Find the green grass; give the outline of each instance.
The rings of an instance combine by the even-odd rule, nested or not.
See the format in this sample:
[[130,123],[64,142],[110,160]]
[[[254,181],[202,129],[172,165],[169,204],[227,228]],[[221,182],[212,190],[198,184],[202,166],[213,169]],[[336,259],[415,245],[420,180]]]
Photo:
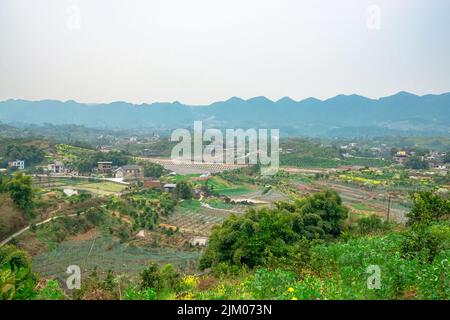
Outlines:
[[[405,259],[400,252],[403,239],[401,235],[392,233],[385,236],[375,237],[365,237],[353,239],[346,243],[339,243],[314,246],[311,251],[311,268],[318,276],[322,276],[320,280],[325,291],[320,292],[324,299],[403,299],[408,292],[413,293],[418,299],[441,299],[449,294],[449,282],[443,279],[449,279],[449,269],[445,262],[449,259],[450,250],[442,250],[432,263],[423,263],[419,257],[412,259]],[[367,283],[368,272],[367,268],[372,265],[377,265],[381,270],[381,288],[377,290],[367,290]],[[443,230],[449,230],[443,223],[439,228]]]
[[193,200],[195,199],[191,200],[185,200],[179,203],[181,208],[190,210],[197,211],[201,210],[201,204],[198,200]]
[[389,165],[393,163],[392,161],[379,159],[363,158],[351,158],[343,161],[345,166],[346,165],[356,165],[360,166],[377,167],[384,167]]
[[[419,256],[405,256],[401,253],[404,241],[402,234],[390,232],[384,235],[376,236],[367,236],[351,239],[346,242],[338,242],[312,245],[308,264],[303,268],[301,276],[297,276],[294,272],[282,270],[282,268],[260,268],[246,274],[242,272],[236,276],[227,276],[220,279],[215,287],[205,290],[194,288],[190,292],[193,299],[222,299],[227,300],[276,299],[320,300],[363,300],[370,299],[383,300],[424,299],[447,300],[450,293],[450,270],[448,266],[450,255],[447,242],[432,261],[424,260]],[[435,233],[448,238],[449,227],[447,223],[431,226]],[[379,270],[380,284],[379,289],[371,289],[368,285],[377,276],[375,270]]]
[[293,174],[289,176],[288,180],[292,182],[303,183],[308,184],[314,182],[314,180],[315,180],[313,175],[299,174]]
[[208,181],[208,185],[210,189],[211,189],[215,192],[221,195],[228,196],[239,196],[247,193],[253,191],[252,189],[244,185],[238,185],[232,184],[219,177],[214,177]]
[[110,192],[119,192],[126,188],[126,186],[125,185],[109,182],[99,182],[97,183],[93,183],[81,184],[77,185],[77,188],[84,188],[93,189]]
[[358,210],[367,211],[373,211],[373,209],[362,203],[353,203],[350,205],[354,208]]
[[200,174],[187,174],[183,175],[177,174],[176,176],[172,177],[175,182],[184,181],[188,181],[192,178],[200,177],[202,175]]
[[43,188],[56,188],[60,189],[67,188],[86,191],[98,194],[108,194],[117,193],[123,191],[126,187],[126,185],[116,183],[109,181],[96,181],[93,179],[61,178],[55,178],[51,177],[48,182],[45,178],[41,180],[37,179],[33,182]]
[[348,219],[351,220],[363,218],[368,216],[367,215],[362,213],[360,213],[349,211],[348,215]]
[[238,188],[233,188],[218,190],[214,190],[217,191],[219,194],[230,197],[235,196],[241,196],[246,194],[252,191],[251,189],[243,187],[236,187]]
[[220,199],[207,199],[205,202],[209,205],[214,208],[221,209],[233,209],[234,207],[234,205],[227,203]]
[[65,188],[88,192],[99,195],[112,195],[119,192],[123,190],[124,188],[117,189],[115,188],[110,188],[103,186],[99,186],[92,184],[90,184],[83,185],[79,185],[69,186],[71,185],[59,187],[60,188]]

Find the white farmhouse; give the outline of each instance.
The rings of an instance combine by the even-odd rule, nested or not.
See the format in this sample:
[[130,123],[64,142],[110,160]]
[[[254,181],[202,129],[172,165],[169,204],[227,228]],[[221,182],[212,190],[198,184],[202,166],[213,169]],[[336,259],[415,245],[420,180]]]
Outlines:
[[206,246],[206,245],[208,241],[208,237],[195,236],[189,240],[190,244],[194,246]]
[[20,170],[24,170],[25,168],[25,161],[23,160],[14,160],[16,161],[9,162],[9,166],[11,167],[15,167],[19,169]]

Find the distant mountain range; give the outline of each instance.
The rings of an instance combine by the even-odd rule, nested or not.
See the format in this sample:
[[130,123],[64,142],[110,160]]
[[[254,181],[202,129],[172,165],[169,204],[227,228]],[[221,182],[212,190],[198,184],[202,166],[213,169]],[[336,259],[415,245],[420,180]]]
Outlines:
[[41,124],[50,123],[56,125],[73,124],[102,129],[119,129],[123,130],[145,128],[159,129],[190,128],[195,120],[203,120],[205,127],[224,128],[280,128],[282,134],[291,136],[298,135],[310,136],[351,137],[394,135],[450,135],[450,93],[419,96],[405,92],[400,92],[394,95],[378,99],[372,99],[357,95],[341,95],[325,100],[310,98],[300,101],[295,101],[287,97],[274,102],[264,97],[257,97],[247,100],[235,97],[205,106],[186,105],[178,102],[170,103],[134,104],[123,102],[115,102],[107,104],[87,104],[70,101],[65,102],[50,100],[37,101],[11,100],[0,102],[0,122],[7,124]]

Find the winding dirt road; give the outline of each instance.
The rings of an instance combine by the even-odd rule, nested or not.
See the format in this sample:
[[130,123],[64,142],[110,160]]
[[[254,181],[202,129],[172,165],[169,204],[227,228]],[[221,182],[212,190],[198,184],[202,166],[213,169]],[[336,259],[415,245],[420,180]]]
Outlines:
[[[77,213],[73,214],[65,215],[54,216],[42,221],[38,223],[36,223],[36,226],[38,226],[46,224],[54,220],[58,219],[62,217],[74,217],[85,214],[95,207],[91,207],[85,211],[78,214]],[[0,242],[0,247],[3,246],[9,242],[14,238],[21,235],[22,234],[31,228],[31,224],[13,234],[4,240]],[[50,212],[50,214],[53,214],[61,210],[61,206],[59,204],[58,208]]]

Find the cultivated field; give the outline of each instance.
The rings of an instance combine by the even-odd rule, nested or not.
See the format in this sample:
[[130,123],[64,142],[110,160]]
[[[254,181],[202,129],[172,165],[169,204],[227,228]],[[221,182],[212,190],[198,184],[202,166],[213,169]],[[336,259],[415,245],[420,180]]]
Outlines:
[[71,189],[89,192],[98,195],[109,195],[118,194],[126,188],[126,185],[121,184],[108,181],[91,179],[69,178],[63,178],[53,177],[47,178],[40,177],[33,179],[34,186],[37,187],[51,189]]
[[210,234],[212,227],[217,224],[221,224],[230,214],[242,214],[246,207],[238,206],[217,208],[218,205],[210,204],[206,207],[196,200],[191,201],[186,201],[179,206],[166,220],[162,221],[162,227],[178,228],[180,232],[189,234],[206,236]]
[[147,266],[149,262],[153,262],[163,265],[169,263],[180,269],[186,269],[196,264],[200,254],[199,250],[187,251],[169,248],[136,247],[121,243],[108,237],[100,237],[89,240],[75,241],[67,241],[60,244],[54,250],[42,254],[35,257],[33,261],[33,271],[38,273],[43,277],[59,277],[65,279],[68,275],[64,273],[69,265],[78,265],[81,269],[83,274],[87,275],[96,269],[100,273],[104,273],[110,270],[118,273],[123,272],[134,274],[138,273]]

